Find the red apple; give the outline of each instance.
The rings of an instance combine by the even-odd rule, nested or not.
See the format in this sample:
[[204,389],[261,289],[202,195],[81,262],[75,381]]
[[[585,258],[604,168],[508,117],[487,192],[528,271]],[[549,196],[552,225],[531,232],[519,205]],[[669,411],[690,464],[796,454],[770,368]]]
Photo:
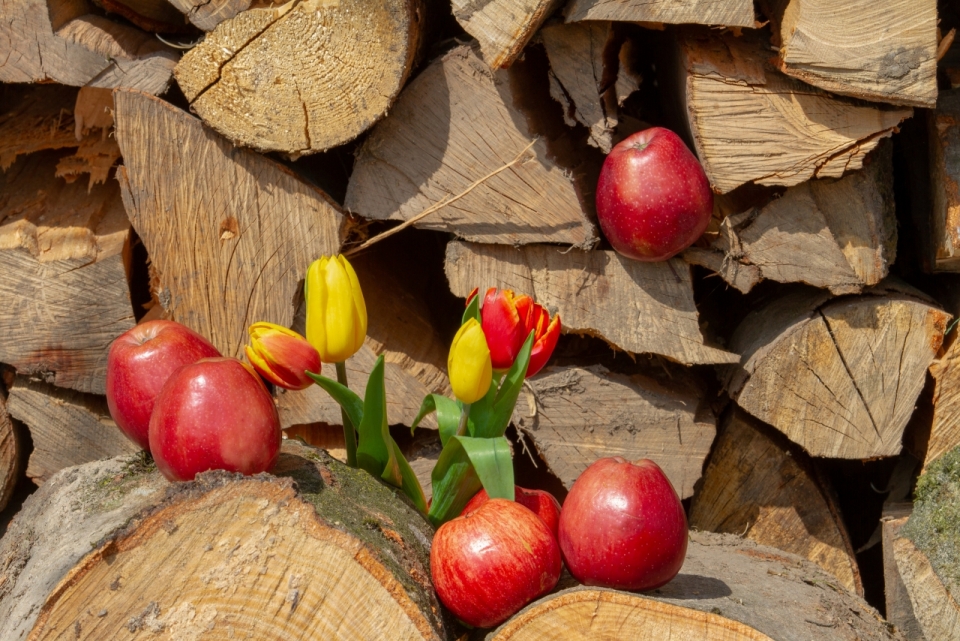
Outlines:
[[694,243],[706,229],[712,215],[713,195],[707,178],[699,162],[675,133],[663,128],[655,127],[635,133],[614,146],[606,158],[599,177],[596,195],[597,216],[603,233],[615,250],[626,257],[641,261],[660,261],[668,259]]
[[597,460],[578,477],[565,500],[561,513],[558,538],[563,558],[571,574],[583,584],[630,590],[650,590],[667,583],[678,573],[683,563],[687,546],[687,521],[679,498],[670,482],[659,466],[646,458],[633,463],[619,457]]
[[431,573],[436,591],[441,601],[462,621],[472,626],[484,628],[496,625],[510,617],[528,603],[552,590],[558,582],[561,570],[561,559],[555,538],[541,519],[528,509],[515,502],[502,499],[490,499],[475,510],[443,524],[436,532],[431,548]]
[[182,367],[170,377],[157,398],[149,427],[150,448],[159,469],[170,481],[193,479],[197,473],[212,469],[220,469],[250,475],[266,471],[271,468],[279,452],[282,437],[277,410],[271,396],[257,374],[247,365],[234,358],[207,358]]
[[[543,490],[527,489],[515,485],[515,501],[532,511],[543,520],[553,534],[557,535],[561,506],[553,495]],[[467,504],[461,514],[466,514],[478,508],[490,499],[485,489],[481,489],[478,493],[473,496]]]
[[107,362],[106,396],[111,416],[127,437],[144,449],[149,449],[148,428],[156,397],[172,373],[182,366],[204,358],[221,356],[218,350],[201,335],[182,324],[165,320],[154,320],[137,325],[114,340],[109,350]]

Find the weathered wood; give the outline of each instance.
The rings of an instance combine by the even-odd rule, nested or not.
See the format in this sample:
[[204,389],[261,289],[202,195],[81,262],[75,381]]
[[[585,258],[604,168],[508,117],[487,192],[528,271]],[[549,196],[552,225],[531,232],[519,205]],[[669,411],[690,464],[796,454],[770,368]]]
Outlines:
[[912,504],[908,503],[885,504],[881,519],[883,555],[885,609],[885,617],[906,639],[920,641],[924,639],[903,581],[898,570],[893,546],[899,535],[900,530],[912,512]]
[[78,140],[96,128],[106,132],[113,127],[113,101],[112,90],[103,88],[85,86],[79,89],[74,107],[75,133]]
[[0,391],[0,512],[5,509],[20,478],[21,472],[21,457],[23,445],[6,409],[6,400]]
[[267,321],[290,327],[306,269],[316,257],[338,253],[344,220],[337,206],[327,195],[273,161],[252,152],[235,149],[228,141],[204,128],[197,119],[166,103],[139,92],[119,91],[115,94],[117,135],[125,163],[118,171],[126,210],[149,255],[157,280],[154,292],[168,316],[206,336],[224,355],[239,356],[247,340],[247,325],[257,321]]
[[751,181],[761,184],[791,186],[815,177],[840,177],[845,171],[860,168],[866,155],[884,138],[892,134],[900,122],[912,114],[910,108],[867,105],[826,93],[776,71],[768,61],[767,45],[760,33],[737,38],[730,34],[717,34],[689,28],[679,34],[679,73],[684,106],[698,156],[714,189],[724,193]]
[[168,0],[170,4],[180,10],[194,26],[208,32],[216,28],[221,22],[233,18],[241,12],[246,10],[252,4],[252,0]]
[[182,33],[188,31],[188,23],[184,16],[168,0],[93,0],[93,2],[108,12],[117,14],[128,20],[139,28],[149,32],[172,33]]
[[628,376],[612,373],[601,365],[587,367],[549,367],[528,381],[514,415],[514,423],[532,442],[552,473],[569,489],[580,474],[598,458],[620,456],[628,460],[653,459],[664,471],[682,499],[691,496],[716,433],[715,420],[710,410],[703,406],[702,392],[693,387],[675,382],[669,387],[643,375]]
[[616,347],[632,353],[657,353],[677,362],[688,364],[731,363],[737,361],[737,355],[705,345],[700,331],[691,282],[690,267],[678,259],[656,263],[644,263],[624,258],[612,251],[565,251],[560,248],[542,245],[533,245],[520,248],[454,242],[448,244],[445,270],[451,290],[456,296],[465,297],[475,288],[498,287],[528,294],[553,313],[560,313],[563,331],[598,336]]
[[837,504],[824,478],[817,474],[810,459],[801,451],[767,434],[766,430],[744,413],[734,409],[728,416],[721,430],[691,505],[689,522],[691,527],[703,530],[741,535],[760,544],[780,549],[810,560],[835,577],[844,588],[863,597],[863,588],[855,556]]
[[[927,468],[945,453],[960,445],[960,343],[957,339],[957,332],[953,331],[946,338],[942,352],[929,369],[935,381],[933,401],[933,416],[925,454],[923,468]],[[944,301],[947,310],[957,316],[960,311],[960,300]]]
[[935,113],[929,116],[930,189],[932,194],[931,239],[934,271],[960,272],[960,89],[941,92]]
[[507,68],[517,59],[528,42],[547,17],[563,4],[563,0],[487,0],[483,2],[476,2],[472,0],[452,0],[453,15],[465,31],[477,39],[482,57],[492,69]]
[[596,588],[578,587],[554,593],[532,604],[487,636],[487,641],[577,641],[591,639],[661,639],[754,641],[827,641],[865,639],[886,640],[903,639],[889,628],[876,611],[860,598],[834,585],[834,579],[815,565],[799,557],[729,535],[691,531],[685,562],[677,577],[657,590],[640,594]]
[[932,464],[917,481],[913,511],[892,544],[896,566],[910,599],[914,614],[926,640],[952,641],[960,638],[960,601],[957,596],[960,589],[960,539],[958,535],[957,524],[960,513],[960,446],[945,454]]
[[590,130],[589,143],[608,154],[612,146],[612,136],[618,122],[618,93],[617,88],[621,40],[615,36],[612,23],[600,21],[580,24],[552,24],[543,28],[540,33],[556,83],[551,82],[551,95],[563,105],[565,100],[573,103],[573,117]]
[[8,407],[11,416],[27,426],[33,445],[25,474],[38,485],[42,485],[61,469],[116,456],[136,453],[141,449],[126,437],[112,419],[104,397],[68,390],[29,380],[25,377],[18,377],[9,390]]
[[73,86],[130,87],[156,94],[162,93],[168,86],[177,57],[173,50],[135,27],[120,24],[90,13],[91,7],[82,0],[1,0],[0,13],[5,18],[0,24],[0,51],[6,52],[0,63],[0,82],[22,83],[51,81]]
[[584,212],[591,211],[579,185],[584,157],[574,152],[569,141],[540,136],[536,127],[545,124],[543,96],[528,94],[531,81],[520,62],[507,71],[491,72],[471,47],[459,46],[429,64],[408,86],[387,118],[375,127],[359,151],[345,198],[346,208],[365,217],[381,220],[405,220],[438,203],[463,193],[472,184],[509,163],[536,139],[524,160],[490,178],[459,199],[416,224],[420,227],[451,232],[470,241],[512,244],[555,242],[591,248],[598,240],[596,228]]
[[763,279],[785,282],[801,282],[828,289],[835,294],[859,293],[865,286],[877,285],[886,275],[896,256],[897,228],[893,190],[892,146],[884,143],[867,161],[863,169],[838,179],[816,179],[790,188],[779,198],[760,208],[753,208],[724,219],[719,233],[708,248],[692,247],[683,254],[686,261],[715,270],[731,285],[746,293]]
[[877,2],[866,0],[835,2],[831,0],[765,0],[774,23],[773,31],[780,44],[780,68],[786,74],[831,92],[863,99],[919,107],[933,107],[937,99],[937,0]]
[[74,89],[58,85],[41,85],[20,88],[16,91],[8,89],[0,114],[0,171],[6,171],[19,156],[39,151],[74,147],[78,146],[78,139],[74,134],[74,118],[70,115],[78,92]]
[[754,12],[753,2],[746,0],[572,0],[565,9],[564,13],[568,22],[584,20],[608,20],[637,22],[678,24],[689,23],[738,27],[754,27],[756,22]]
[[118,185],[113,181],[93,187],[89,193],[85,184],[67,184],[53,175],[61,153],[41,152],[19,158],[0,179],[0,290],[0,334],[13,339],[0,341],[0,361],[15,366],[21,374],[33,374],[59,386],[100,394],[105,392],[105,371],[108,349],[112,340],[135,325],[127,269],[130,225],[122,206]]
[[198,45],[185,54],[175,69],[175,77],[194,111],[210,126],[237,144],[263,151],[279,151],[294,155],[321,152],[354,139],[386,114],[410,73],[420,42],[421,4],[419,0],[344,0],[336,2],[313,0],[276,7],[251,8],[221,23]]
[[932,305],[921,293],[893,283],[865,290],[863,295],[832,300],[816,290],[787,295],[748,315],[733,334],[729,348],[741,355],[741,364],[731,369],[725,386],[740,407],[781,431],[813,456],[860,459],[897,455],[901,449],[902,433],[914,409],[914,403],[925,382],[926,371],[939,350],[949,315]]
[[[262,638],[448,639],[451,631],[430,584],[428,558],[432,527],[393,490],[364,472],[341,465],[321,451],[286,440],[274,474],[248,478],[221,472],[206,472],[192,482],[169,486],[165,500],[155,500],[126,524],[112,520],[93,550],[70,568],[52,591],[28,605],[38,610],[30,639],[60,638],[65,632],[78,639],[118,638],[133,633],[166,633],[175,638],[195,638],[211,628],[217,636]],[[133,493],[125,489],[139,482],[148,486],[160,476],[152,466],[135,470],[117,484],[115,502],[125,504]],[[100,497],[94,488],[114,485],[114,479],[87,467],[72,470],[85,481],[68,494],[76,502],[78,489]],[[35,545],[29,552],[30,560],[44,551]],[[18,577],[21,583],[29,578],[29,566]],[[62,490],[51,498],[63,502]]]

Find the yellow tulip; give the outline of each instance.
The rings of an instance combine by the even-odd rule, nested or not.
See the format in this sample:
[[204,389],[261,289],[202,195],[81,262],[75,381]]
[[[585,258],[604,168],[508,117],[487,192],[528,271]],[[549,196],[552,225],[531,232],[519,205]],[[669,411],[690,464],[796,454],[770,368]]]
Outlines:
[[483,398],[489,390],[492,379],[492,366],[490,353],[481,324],[471,317],[467,322],[462,325],[454,338],[448,357],[448,373],[452,389],[456,397],[465,404],[471,404]]
[[305,284],[306,312],[306,338],[318,351],[323,362],[332,363],[343,362],[359,350],[365,338],[367,329],[367,314],[361,289],[355,272],[345,257],[339,255],[335,257],[322,257],[311,264],[308,269]]

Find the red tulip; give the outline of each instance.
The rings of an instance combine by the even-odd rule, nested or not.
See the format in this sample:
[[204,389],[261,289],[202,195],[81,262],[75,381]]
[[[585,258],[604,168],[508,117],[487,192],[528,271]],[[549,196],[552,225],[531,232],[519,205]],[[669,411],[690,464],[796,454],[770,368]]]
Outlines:
[[251,343],[245,349],[249,362],[262,377],[275,385],[294,390],[302,390],[312,385],[313,381],[304,373],[308,371],[318,375],[321,371],[320,354],[307,340],[297,333],[284,327],[265,322],[257,322],[249,327]]
[[497,370],[506,370],[511,367],[530,332],[534,331],[534,341],[526,377],[534,376],[547,363],[555,348],[560,334],[561,326],[559,315],[555,315],[552,320],[544,307],[533,302],[532,298],[526,295],[515,296],[511,290],[499,290],[490,287],[485,296],[481,310],[482,326],[490,349],[493,368]]

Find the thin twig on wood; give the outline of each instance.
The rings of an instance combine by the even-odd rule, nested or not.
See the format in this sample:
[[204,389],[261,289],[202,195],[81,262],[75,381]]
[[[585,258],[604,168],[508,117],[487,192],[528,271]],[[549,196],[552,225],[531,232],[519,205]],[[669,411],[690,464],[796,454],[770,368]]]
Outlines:
[[348,258],[376,243],[389,237],[418,222],[427,216],[460,199],[477,187],[494,176],[517,164],[538,140],[534,139],[509,162],[472,183],[465,190],[450,198],[445,198],[400,224],[369,239],[360,245],[342,253]]

